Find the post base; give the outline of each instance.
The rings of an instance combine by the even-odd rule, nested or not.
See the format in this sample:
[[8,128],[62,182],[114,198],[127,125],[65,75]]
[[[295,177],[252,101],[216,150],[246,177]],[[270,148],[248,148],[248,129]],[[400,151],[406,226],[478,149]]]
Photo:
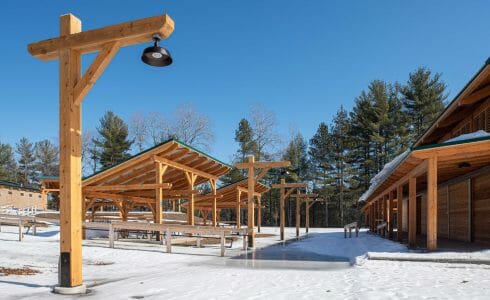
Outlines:
[[53,292],[57,294],[64,295],[76,295],[85,294],[87,293],[87,289],[86,285],[82,284],[83,285],[72,287],[64,287],[56,286],[53,288]]

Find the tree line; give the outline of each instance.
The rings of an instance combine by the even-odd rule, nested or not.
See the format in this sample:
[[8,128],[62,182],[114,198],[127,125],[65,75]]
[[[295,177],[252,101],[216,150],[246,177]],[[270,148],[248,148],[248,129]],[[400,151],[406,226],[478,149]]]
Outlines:
[[[277,132],[277,120],[275,114],[261,105],[252,106],[247,116],[238,121],[234,139],[237,149],[230,163],[242,162],[250,155],[254,155],[256,160],[290,160],[292,165],[289,170],[272,170],[263,180],[266,185],[276,183],[284,176],[288,182],[308,182],[310,192],[318,193],[326,202],[315,204],[310,217],[311,226],[338,226],[359,219],[360,211],[359,196],[369,188],[371,179],[382,169],[385,164],[404,151],[419,137],[443,110],[446,97],[446,84],[441,80],[441,75],[426,68],[419,68],[408,75],[408,80],[404,83],[374,80],[355,98],[353,108],[349,111],[341,105],[330,122],[321,122],[313,136],[307,139],[299,132],[293,132],[285,142]],[[105,113],[95,131],[86,131],[82,137],[83,174],[88,175],[123,161],[133,154],[173,138],[198,148],[209,150],[215,137],[209,117],[198,112],[191,103],[178,107],[170,116],[155,112],[134,114],[127,123],[113,112],[109,111]],[[36,175],[58,176],[58,147],[48,140],[32,143],[23,137],[14,147],[0,143],[0,180],[9,180],[29,184],[36,184]],[[277,225],[279,216],[279,191],[271,190],[263,196],[262,219],[265,225]],[[245,172],[235,169],[221,178],[222,186],[245,178]],[[286,208],[288,226],[295,223],[295,201],[287,201]],[[234,210],[222,211],[222,220],[234,218]],[[246,214],[241,218],[246,221]]]

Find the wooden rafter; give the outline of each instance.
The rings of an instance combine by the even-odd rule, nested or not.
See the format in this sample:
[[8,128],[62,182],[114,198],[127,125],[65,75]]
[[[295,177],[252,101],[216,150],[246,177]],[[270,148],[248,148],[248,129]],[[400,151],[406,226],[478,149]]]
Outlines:
[[105,185],[97,186],[88,186],[83,189],[85,191],[118,191],[139,190],[150,190],[158,188],[166,189],[170,189],[173,185],[169,183],[163,183],[161,184],[144,184],[122,185],[111,185],[103,186]]

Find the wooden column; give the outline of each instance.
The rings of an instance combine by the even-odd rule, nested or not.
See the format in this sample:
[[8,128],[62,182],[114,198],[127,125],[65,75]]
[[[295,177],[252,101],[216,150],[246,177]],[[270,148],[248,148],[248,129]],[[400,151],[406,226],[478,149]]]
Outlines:
[[306,218],[305,223],[306,233],[309,233],[309,227],[310,215],[309,213],[310,209],[310,205],[309,201],[307,201],[305,207],[306,205],[305,218]]
[[[207,225],[207,223],[208,211],[206,210],[201,210],[201,212],[203,219],[203,225]],[[215,226],[216,222],[215,224],[212,226]],[[216,215],[215,213],[214,217]]]
[[257,223],[258,231],[260,234],[261,228],[261,208],[262,210],[261,205],[261,196],[257,196],[258,209],[257,210]]
[[437,174],[437,156],[428,159],[427,180],[427,250],[437,250],[437,195],[438,191]]
[[[81,105],[75,104],[73,91],[81,76],[81,54],[75,50],[67,48],[59,51],[60,64],[59,69],[60,91],[59,89],[60,131],[59,141],[60,145],[60,249],[59,282],[60,287],[75,287],[82,285],[82,225],[81,214],[82,210],[81,179]],[[60,17],[60,35],[65,36],[76,33],[81,32],[81,21],[69,13]]]
[[[162,206],[163,190],[161,186],[160,187],[155,189],[155,202],[154,223],[157,224],[161,224],[162,222]],[[163,182],[163,176],[166,170],[167,166],[159,162],[155,162],[155,183],[161,185]],[[156,232],[156,240],[159,241],[161,240],[161,232]]]
[[217,225],[217,201],[216,194],[217,196],[216,180],[212,179],[209,180],[211,185],[213,194],[212,211],[212,224],[215,228]]
[[249,243],[249,247],[254,248],[254,239],[255,235],[254,228],[254,193],[255,193],[254,189],[255,185],[254,162],[255,160],[253,155],[248,157],[248,165],[249,163],[248,172],[248,221],[249,237],[248,241]]
[[192,225],[192,227],[195,223],[194,210],[195,204],[194,206],[195,198],[194,191],[193,191],[197,175],[193,174],[189,172],[185,172],[189,187],[189,196],[187,210],[187,219],[188,225]]
[[[282,187],[280,189],[280,240],[284,240],[285,238],[284,234],[285,216],[285,204],[284,206],[285,200],[285,189],[286,188]],[[281,178],[280,184],[283,186],[285,185],[285,178]]]
[[393,228],[394,210],[394,192],[392,191],[389,192],[388,212],[388,222],[389,236],[388,234],[389,239],[393,239],[393,234],[394,230]]
[[[300,206],[301,202],[300,197],[298,197],[296,199],[296,238],[299,238],[300,220]],[[300,192],[298,190],[298,196]]]
[[397,238],[399,242],[402,242],[403,238],[403,186],[401,185],[397,187]]
[[[388,226],[388,195],[386,195],[382,197],[383,213],[383,221],[387,223]],[[386,226],[385,229],[383,231],[383,236],[386,237],[386,232],[388,228]]]
[[416,179],[415,177],[411,177],[410,179],[409,177],[409,211],[408,224],[409,246],[411,247],[415,247],[416,245],[416,208],[417,210],[416,203],[417,205],[416,196]]
[[239,190],[237,190],[237,195],[236,212],[236,225],[237,229],[240,229],[241,227],[241,191]]

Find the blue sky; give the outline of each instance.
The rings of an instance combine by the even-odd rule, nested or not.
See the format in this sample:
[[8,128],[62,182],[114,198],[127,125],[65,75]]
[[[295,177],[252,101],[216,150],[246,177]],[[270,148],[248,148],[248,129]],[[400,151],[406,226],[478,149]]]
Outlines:
[[[409,72],[422,65],[443,74],[443,79],[448,84],[450,97],[454,97],[490,55],[489,23],[489,1],[288,1],[232,0],[212,1],[87,1],[3,1],[0,5],[0,29],[2,36],[0,63],[0,100],[2,104],[0,123],[0,141],[15,144],[23,135],[34,141],[46,138],[56,140],[58,133],[58,61],[43,62],[31,57],[25,48],[30,43],[59,35],[59,16],[69,12],[82,19],[82,29],[90,29],[160,14],[166,12],[174,19],[176,27],[172,36],[162,44],[170,50],[175,64],[166,68],[152,68],[140,62],[141,51],[150,44],[122,48],[83,103],[83,129],[94,129],[104,112],[110,109],[128,120],[134,112],[170,112],[180,104],[189,102],[212,119],[216,137],[211,153],[227,162],[237,148],[232,136],[239,120],[247,116],[250,106],[259,103],[277,114],[279,132],[286,140],[292,127],[309,139],[322,121],[328,122],[341,104],[350,109],[356,96],[374,79],[405,82]],[[94,58],[89,55],[84,62]]]

